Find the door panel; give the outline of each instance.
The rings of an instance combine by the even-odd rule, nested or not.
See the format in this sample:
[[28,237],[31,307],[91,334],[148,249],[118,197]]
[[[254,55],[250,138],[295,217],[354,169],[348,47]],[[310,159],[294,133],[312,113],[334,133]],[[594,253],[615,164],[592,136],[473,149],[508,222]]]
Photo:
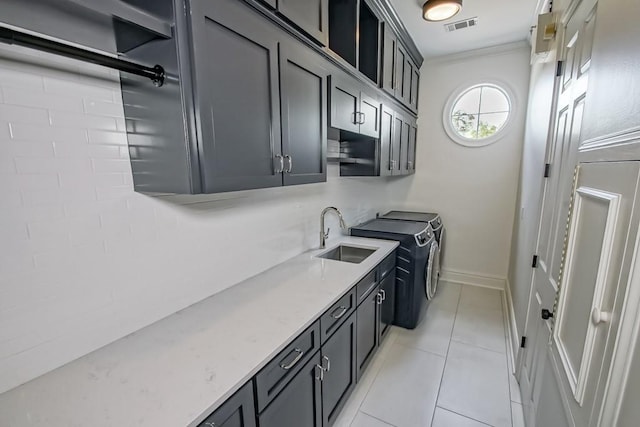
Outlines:
[[326,97],[327,72],[319,63],[315,54],[298,47],[282,46],[280,66],[281,82],[282,134],[282,150],[285,162],[283,181],[285,185],[300,184],[326,181],[327,112]]
[[278,0],[278,11],[289,19],[296,25],[313,37],[325,47],[328,43],[328,0]]
[[392,145],[393,137],[393,126],[394,120],[393,116],[394,112],[383,104],[381,112],[380,150],[380,176],[386,176],[391,175],[393,167],[393,149]]
[[412,64],[412,73],[410,91],[410,107],[416,112],[418,108],[419,84],[420,74],[416,66]]
[[409,122],[403,119],[401,124],[402,130],[400,137],[400,174],[405,175],[409,173],[409,161],[410,157],[409,153],[410,147],[410,129],[411,127]]
[[394,83],[395,91],[395,97],[403,102],[409,98],[410,84],[410,76],[408,80],[404,77],[410,74],[410,70],[407,70],[407,66],[409,65],[407,53],[399,43],[396,43],[395,70],[394,76],[395,84]]
[[407,163],[407,169],[409,173],[415,173],[416,164],[415,166],[417,143],[417,129],[414,119],[409,123],[408,134],[408,140]]
[[277,29],[243,3],[227,0],[213,2],[202,0],[192,1],[194,57],[196,78],[197,118],[201,132],[200,159],[205,193],[269,187],[282,185],[282,176],[274,170],[274,156],[280,154],[280,121]]
[[250,381],[242,387],[242,388],[226,401],[212,414],[201,423],[198,427],[208,427],[212,426],[221,427],[256,427],[255,416],[255,409],[252,383]]
[[363,94],[361,94],[360,107],[359,111],[361,115],[359,133],[376,138],[380,138],[380,117],[381,103]]
[[378,295],[379,287],[376,287],[366,298],[357,309],[357,324],[357,377],[360,378],[369,362],[377,349],[378,341]]
[[356,357],[356,317],[355,312],[323,346],[321,352],[326,370],[322,383],[322,409],[324,426],[332,425],[355,387],[357,366]]
[[393,323],[395,312],[395,286],[396,278],[395,269],[383,279],[380,284],[380,290],[382,298],[382,303],[380,308],[379,325],[379,341],[381,341],[389,332]]
[[359,110],[359,91],[348,84],[339,80],[332,76],[331,81],[331,108],[330,123],[331,127],[357,133],[359,132],[359,119],[356,114]]
[[391,95],[395,97],[395,90],[396,86],[395,81],[396,48],[397,42],[395,35],[386,23],[383,24],[384,30],[383,34],[382,65],[382,76],[381,83],[382,89]]
[[404,121],[402,116],[397,113],[394,113],[393,124],[393,135],[391,143],[391,157],[392,175],[400,175],[402,166],[401,159],[401,146],[403,137],[404,127],[403,125]]
[[622,308],[621,298],[625,295],[627,280],[623,279],[630,268],[630,261],[624,262],[631,222],[632,209],[638,193],[638,182],[640,175],[640,162],[608,162],[580,164],[568,237],[565,271],[559,294],[556,324],[551,347],[559,374],[558,380],[567,396],[572,417],[578,426],[600,426],[600,415],[603,393],[610,373],[617,368],[611,365]]
[[259,427],[268,427],[297,426],[314,427],[322,427],[321,384],[319,373],[320,353],[318,352],[292,380],[259,416]]

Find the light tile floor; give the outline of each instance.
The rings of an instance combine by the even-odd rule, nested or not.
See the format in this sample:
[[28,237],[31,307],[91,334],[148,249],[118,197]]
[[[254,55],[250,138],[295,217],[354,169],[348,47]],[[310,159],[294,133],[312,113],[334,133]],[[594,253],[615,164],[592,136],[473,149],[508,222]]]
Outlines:
[[495,290],[442,282],[436,297],[429,306],[425,319],[414,331],[394,327],[387,337],[335,423],[340,427],[524,427],[519,387],[510,369],[503,312],[502,292]]

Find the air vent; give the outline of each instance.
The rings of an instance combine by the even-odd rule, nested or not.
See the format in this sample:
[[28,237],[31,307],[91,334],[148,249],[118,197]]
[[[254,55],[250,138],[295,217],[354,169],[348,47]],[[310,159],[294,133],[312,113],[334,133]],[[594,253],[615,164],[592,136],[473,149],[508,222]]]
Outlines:
[[473,27],[478,25],[478,17],[474,17],[472,18],[463,20],[451,23],[444,24],[445,30],[449,32],[455,31],[467,28]]

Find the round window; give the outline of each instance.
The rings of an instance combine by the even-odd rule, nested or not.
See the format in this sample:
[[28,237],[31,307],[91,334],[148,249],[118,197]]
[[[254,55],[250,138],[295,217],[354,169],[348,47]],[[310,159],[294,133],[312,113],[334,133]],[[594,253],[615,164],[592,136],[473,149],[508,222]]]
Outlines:
[[503,87],[491,83],[482,83],[465,89],[452,96],[445,109],[443,119],[446,131],[454,141],[466,146],[485,146],[498,140],[503,135],[512,113],[512,106],[511,97]]

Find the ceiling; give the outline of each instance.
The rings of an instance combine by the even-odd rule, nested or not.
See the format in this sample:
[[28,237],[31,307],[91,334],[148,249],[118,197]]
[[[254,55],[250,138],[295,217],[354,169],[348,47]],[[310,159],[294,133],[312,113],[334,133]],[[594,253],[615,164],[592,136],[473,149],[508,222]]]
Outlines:
[[[392,4],[424,57],[427,58],[450,54],[524,40],[528,37],[535,13],[538,0],[463,0],[463,8],[461,12],[450,20],[439,22],[427,22],[422,17],[422,6],[425,0],[390,0]],[[477,26],[452,32],[446,32],[443,24],[471,18],[477,16],[479,20]]]

